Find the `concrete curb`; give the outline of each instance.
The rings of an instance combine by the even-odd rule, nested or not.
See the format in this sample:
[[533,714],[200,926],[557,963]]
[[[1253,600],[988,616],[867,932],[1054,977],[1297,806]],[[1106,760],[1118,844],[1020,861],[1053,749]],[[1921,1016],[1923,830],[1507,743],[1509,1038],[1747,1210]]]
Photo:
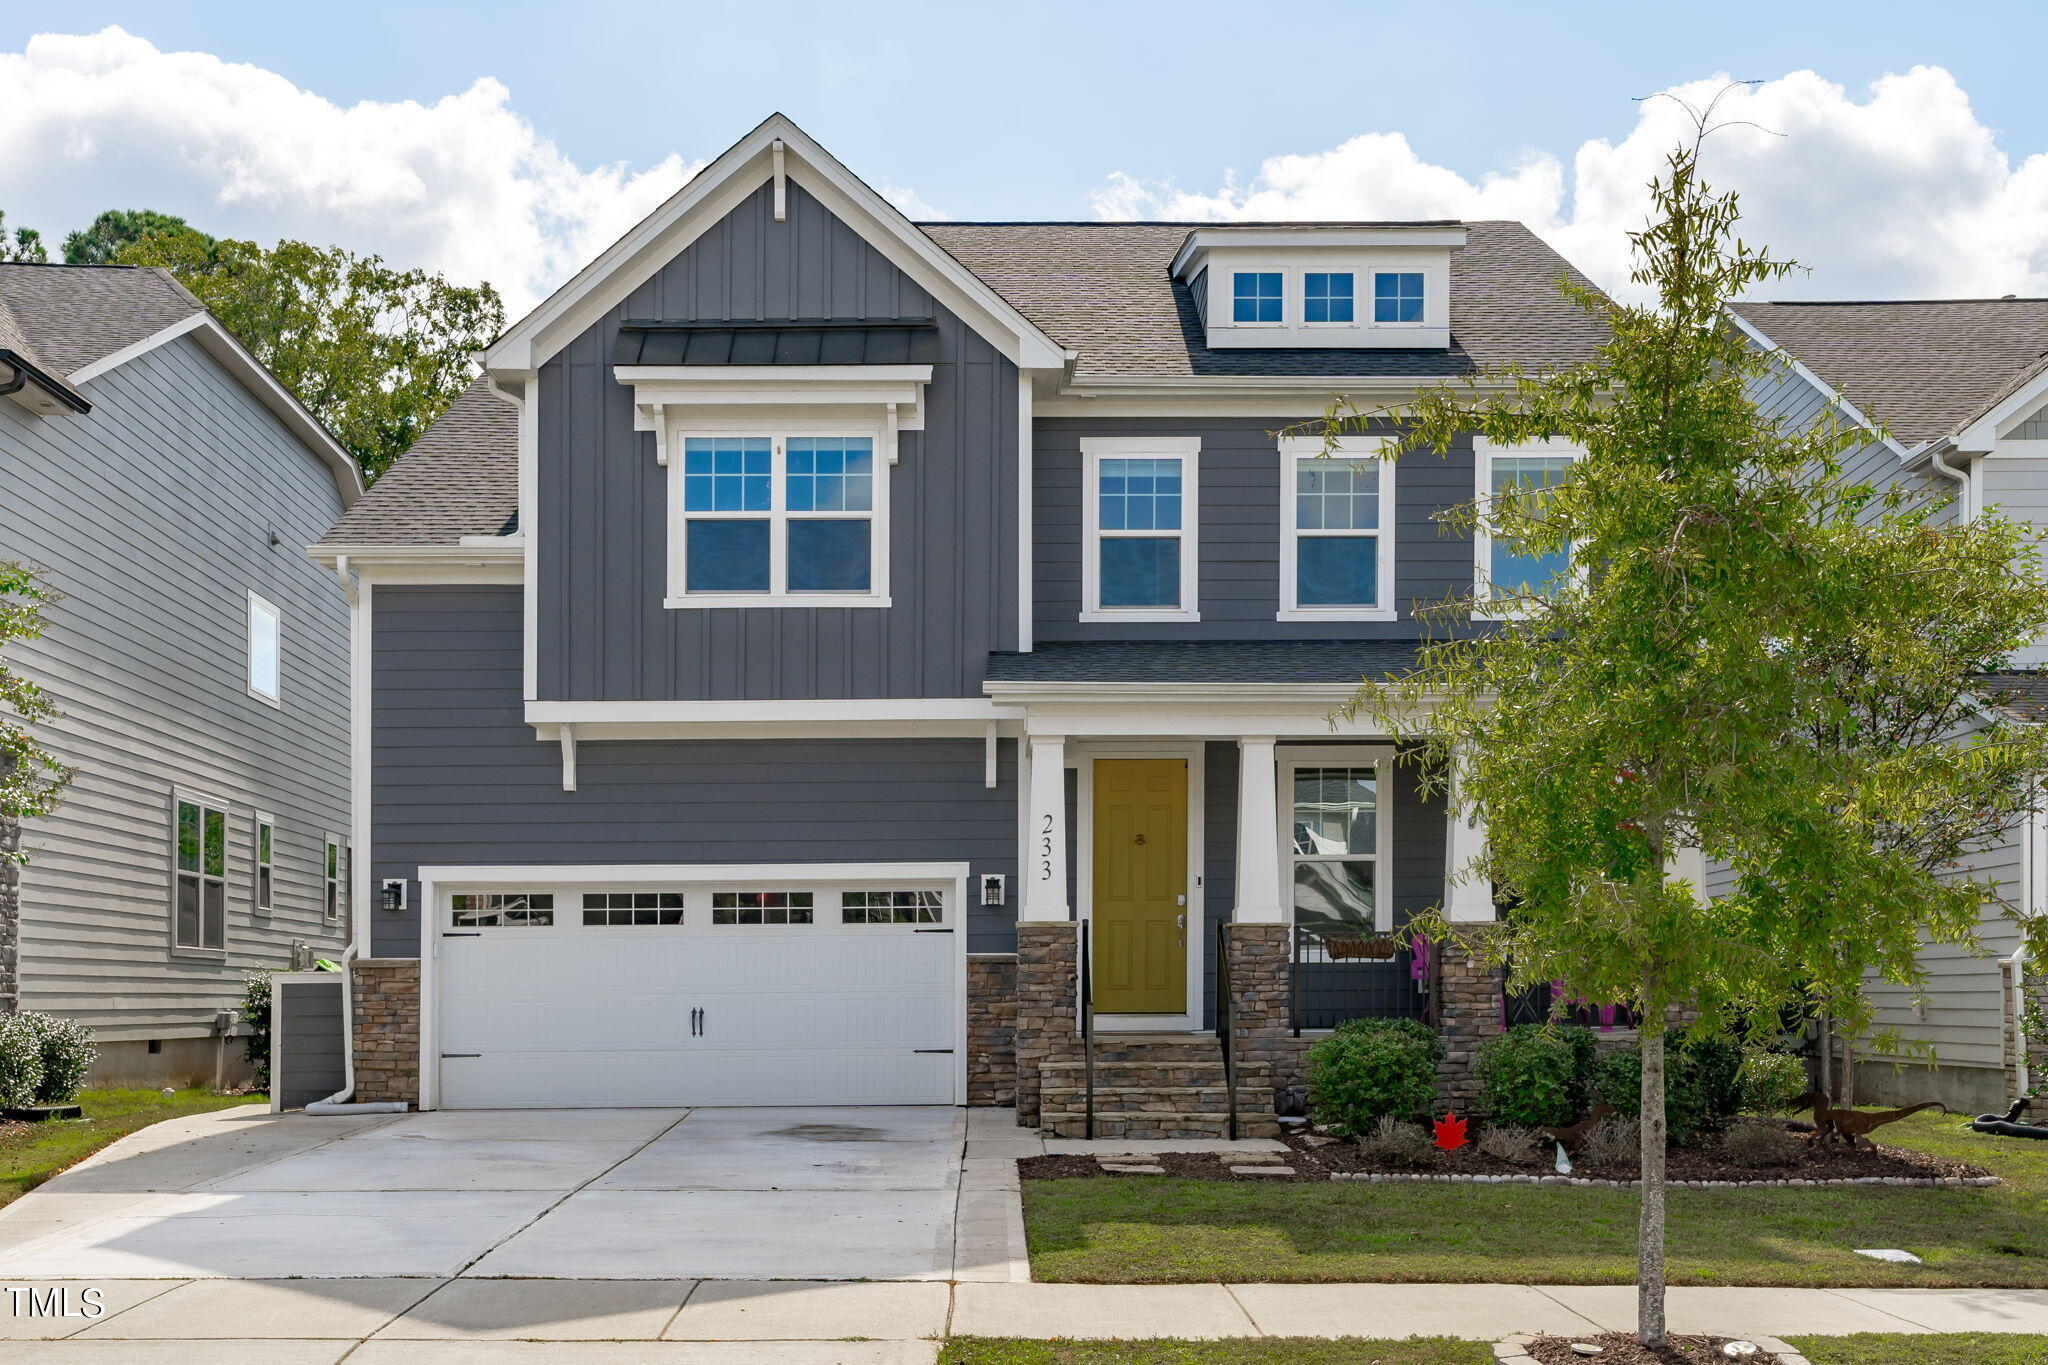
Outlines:
[[[1496,1365],[1541,1365],[1537,1360],[1526,1352],[1526,1347],[1536,1334],[1515,1334],[1504,1339],[1493,1346]],[[1811,1365],[1809,1359],[1783,1341],[1772,1337],[1757,1336],[1742,1338],[1753,1341],[1760,1349],[1776,1354],[1781,1365]]]

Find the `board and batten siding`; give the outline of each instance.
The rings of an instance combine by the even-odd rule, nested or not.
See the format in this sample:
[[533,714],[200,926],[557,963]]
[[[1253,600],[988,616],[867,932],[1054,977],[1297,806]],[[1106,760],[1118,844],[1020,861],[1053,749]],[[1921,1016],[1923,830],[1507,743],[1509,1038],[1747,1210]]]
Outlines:
[[[40,566],[57,593],[44,638],[9,645],[10,663],[45,688],[64,714],[38,729],[76,775],[58,811],[25,826],[20,963],[22,1006],[81,1019],[109,1042],[206,1035],[217,1010],[239,1005],[245,971],[287,966],[295,939],[330,951],[343,943],[343,928],[324,923],[324,837],[349,833],[347,604],[334,577],[303,553],[343,510],[331,471],[190,338],[178,338],[85,384],[93,412],[38,419],[0,401],[0,558]],[[229,811],[225,954],[173,949],[170,914],[174,789],[218,799]],[[247,694],[247,594],[253,589],[283,611],[282,706]],[[275,909],[254,908],[254,813],[275,817]]]
[[[1451,533],[1435,519],[1443,510],[1472,503],[1475,496],[1475,457],[1469,438],[1461,438],[1446,455],[1423,452],[1401,457],[1395,475],[1395,594],[1401,617],[1393,621],[1335,623],[1279,621],[1282,466],[1275,434],[1315,415],[1299,418],[1047,418],[1034,423],[1034,629],[1038,640],[1298,640],[1415,638],[1421,626],[1412,616],[1416,604],[1435,604],[1472,589],[1475,549],[1471,536]],[[1084,540],[1082,439],[1089,437],[1198,437],[1199,623],[1081,622]]]
[[[786,222],[773,221],[771,188],[764,185],[543,367],[539,379],[538,696],[547,700],[786,699],[978,696],[987,653],[1014,646],[1016,624],[1018,374],[1016,367],[805,192],[790,185]],[[877,464],[889,484],[889,608],[667,609],[668,473],[655,463],[653,433],[633,430],[632,390],[614,380],[610,354],[622,319],[936,318],[941,354],[924,394],[925,430],[902,433],[898,465]]]
[[[415,878],[421,865],[690,864],[788,864],[967,861],[975,876],[997,872],[1014,882],[1017,839],[1015,743],[1000,745],[997,788],[986,788],[982,738],[582,742],[578,749],[578,791],[562,790],[560,750],[523,721],[521,694],[521,602],[517,587],[385,587],[373,593],[373,878]],[[372,952],[380,957],[413,957],[419,953],[419,886],[414,880],[404,913],[372,912]],[[1009,951],[1013,947],[1014,895],[1011,908],[968,907],[969,951]]]

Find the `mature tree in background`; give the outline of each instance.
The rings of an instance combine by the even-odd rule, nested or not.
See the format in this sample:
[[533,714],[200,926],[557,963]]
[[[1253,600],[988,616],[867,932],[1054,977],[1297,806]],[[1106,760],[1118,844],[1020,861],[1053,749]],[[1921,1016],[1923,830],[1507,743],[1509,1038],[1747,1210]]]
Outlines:
[[[1389,432],[1388,417],[1405,419],[1385,453],[1438,450],[1473,431],[1506,446],[1558,437],[1585,452],[1559,485],[1495,495],[1462,515],[1537,559],[1569,553],[1578,570],[1543,584],[1491,584],[1484,604],[1504,620],[1487,636],[1428,642],[1412,675],[1363,690],[1352,704],[1420,748],[1425,771],[1449,775],[1452,810],[1485,822],[1487,851],[1465,874],[1489,879],[1515,907],[1482,949],[1512,963],[1518,981],[1562,983],[1564,997],[1630,1004],[1646,1022],[1691,1009],[1709,1033],[1806,998],[1849,1008],[1866,969],[1912,979],[1917,934],[1968,943],[1988,889],[1939,866],[1967,840],[1973,809],[1992,809],[1977,829],[1994,834],[2029,799],[2048,741],[1993,722],[1973,734],[1940,723],[1969,712],[1970,678],[2043,630],[2048,602],[2015,529],[1993,517],[1954,527],[1841,482],[1840,453],[1868,437],[1831,418],[1793,430],[1759,413],[1750,396],[1771,363],[1727,323],[1725,304],[1790,268],[1736,239],[1737,202],[1700,181],[1697,145],[1673,153],[1653,190],[1653,220],[1633,238],[1636,280],[1655,302],[1630,306],[1567,287],[1609,332],[1593,362],[1554,376],[1513,375],[1492,395],[1442,387],[1393,412],[1337,406],[1323,420],[1328,435]],[[1642,1029],[1639,1337],[1664,1343],[1665,1037],[1659,1026]],[[1737,891],[1713,900],[1671,869],[1689,849],[1736,869]],[[1476,606],[1469,598],[1439,608],[1452,620]],[[1967,619],[1953,630],[1931,625],[1958,609]]]
[[31,228],[20,228],[13,230],[12,237],[5,225],[5,213],[0,211],[0,262],[19,262],[42,263],[46,261],[47,254],[42,242],[40,232]]
[[380,258],[283,239],[271,247],[187,231],[145,237],[120,252],[120,262],[166,267],[353,452],[369,482],[409,447],[476,374],[476,354],[503,329],[504,307],[491,285],[458,286],[436,273],[390,267]]
[[99,265],[115,262],[121,253],[147,237],[192,233],[210,244],[214,239],[196,231],[181,217],[146,209],[103,211],[87,228],[69,233],[62,244],[66,264]]
[[[0,653],[0,863],[20,863],[26,860],[14,836],[21,820],[48,814],[72,774],[38,742],[29,727],[56,714],[55,706],[38,685],[14,672]],[[0,651],[12,640],[37,638],[43,632],[43,610],[52,595],[34,572],[16,563],[0,561]]]

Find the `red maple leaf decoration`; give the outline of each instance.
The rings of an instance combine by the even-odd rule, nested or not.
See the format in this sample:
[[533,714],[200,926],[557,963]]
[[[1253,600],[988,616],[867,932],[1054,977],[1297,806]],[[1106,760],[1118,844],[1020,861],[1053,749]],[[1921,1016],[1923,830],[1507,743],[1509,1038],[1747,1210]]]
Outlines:
[[1467,1144],[1467,1121],[1449,1113],[1434,1123],[1435,1145],[1446,1151],[1454,1151]]

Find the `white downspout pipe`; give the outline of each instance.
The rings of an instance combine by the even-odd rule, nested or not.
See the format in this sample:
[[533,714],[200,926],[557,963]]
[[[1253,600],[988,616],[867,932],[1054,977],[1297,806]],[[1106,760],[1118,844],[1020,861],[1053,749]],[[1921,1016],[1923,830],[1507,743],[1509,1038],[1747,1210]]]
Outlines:
[[344,953],[341,964],[344,1030],[344,1084],[341,1089],[324,1099],[304,1105],[303,1112],[309,1115],[406,1113],[410,1105],[399,1101],[361,1102],[352,1100],[356,1084],[353,1062],[353,1016],[352,965],[358,952],[352,942]]

